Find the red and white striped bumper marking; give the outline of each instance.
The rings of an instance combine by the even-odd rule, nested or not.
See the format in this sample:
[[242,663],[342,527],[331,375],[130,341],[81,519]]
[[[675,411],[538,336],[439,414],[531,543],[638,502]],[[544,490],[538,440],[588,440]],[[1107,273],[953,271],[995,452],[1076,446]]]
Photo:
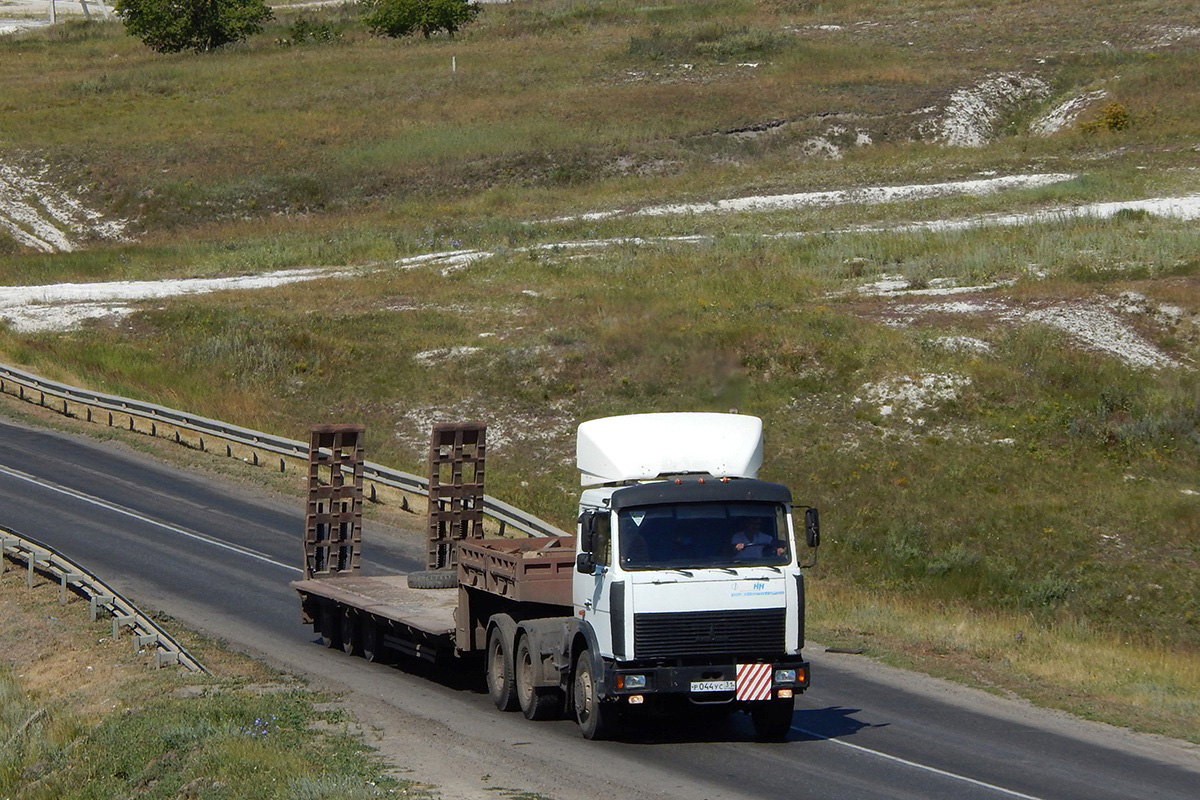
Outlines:
[[771,699],[772,693],[772,664],[737,664],[736,669],[736,699],[740,701],[763,700]]

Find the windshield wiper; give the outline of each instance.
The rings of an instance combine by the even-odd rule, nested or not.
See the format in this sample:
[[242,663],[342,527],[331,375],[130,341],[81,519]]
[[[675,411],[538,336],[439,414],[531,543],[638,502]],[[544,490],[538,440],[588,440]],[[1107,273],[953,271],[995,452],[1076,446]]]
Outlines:
[[732,568],[726,567],[718,567],[715,569],[737,576],[741,574],[738,571]]
[[682,569],[678,568],[671,568],[667,571],[678,572],[690,578],[693,577],[693,573],[687,570]]

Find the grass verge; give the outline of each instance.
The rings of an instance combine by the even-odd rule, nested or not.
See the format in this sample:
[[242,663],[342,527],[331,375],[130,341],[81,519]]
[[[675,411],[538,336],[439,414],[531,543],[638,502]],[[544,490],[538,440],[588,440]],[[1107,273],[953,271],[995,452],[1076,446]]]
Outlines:
[[148,655],[131,651],[128,638],[112,640],[109,620],[89,622],[86,603],[76,598],[61,607],[56,588],[43,580],[27,591],[23,572],[9,568],[0,579],[0,736],[0,795],[17,800],[127,797],[166,798],[287,798],[291,799],[413,797],[426,796],[417,786],[390,776],[388,767],[362,742],[345,713],[291,678],[194,635],[185,635],[187,645],[214,674],[205,676],[172,669],[151,670]]

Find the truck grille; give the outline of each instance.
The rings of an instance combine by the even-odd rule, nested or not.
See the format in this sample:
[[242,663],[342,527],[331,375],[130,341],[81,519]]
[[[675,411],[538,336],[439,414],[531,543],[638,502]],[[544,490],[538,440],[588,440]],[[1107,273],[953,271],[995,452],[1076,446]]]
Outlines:
[[634,650],[636,658],[679,657],[697,655],[730,654],[744,657],[758,654],[770,656],[782,654],[785,648],[785,608],[757,610],[650,613],[634,614]]

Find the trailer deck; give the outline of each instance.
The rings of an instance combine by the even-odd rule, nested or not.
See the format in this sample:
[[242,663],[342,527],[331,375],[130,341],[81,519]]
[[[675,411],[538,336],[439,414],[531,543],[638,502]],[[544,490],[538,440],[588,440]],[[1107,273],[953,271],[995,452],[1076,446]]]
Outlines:
[[289,585],[302,594],[318,597],[371,614],[378,618],[414,628],[424,633],[436,636],[453,636],[455,629],[454,611],[458,600],[458,589],[414,589],[407,586],[405,575],[378,576],[365,576],[356,573],[295,581]]

